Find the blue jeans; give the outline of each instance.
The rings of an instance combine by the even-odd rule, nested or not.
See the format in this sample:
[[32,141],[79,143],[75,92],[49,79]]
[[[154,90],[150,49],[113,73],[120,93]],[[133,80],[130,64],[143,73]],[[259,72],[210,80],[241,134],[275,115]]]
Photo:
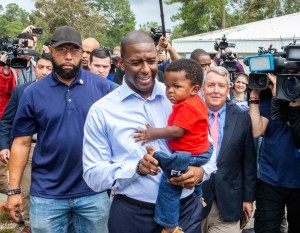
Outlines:
[[[98,194],[80,197],[64,199],[57,199],[43,198],[35,196],[30,196],[30,217],[31,229],[33,233],[65,233],[69,232],[84,233],[90,233],[99,232],[108,233],[107,225],[110,207],[110,202],[106,191]],[[70,222],[72,222],[72,231],[70,231]]]
[[[178,226],[179,214],[180,198],[182,191],[182,187],[169,184],[166,180],[174,174],[174,170],[180,174],[186,171],[189,166],[195,166],[199,167],[203,165],[208,162],[213,152],[213,145],[211,142],[209,149],[205,152],[196,156],[195,155],[191,156],[188,152],[176,152],[171,155],[167,155],[163,152],[155,152],[155,157],[159,162],[159,164],[163,171],[164,172],[161,179],[158,195],[155,208],[155,214],[154,221],[163,226],[169,228],[174,228]],[[197,184],[196,189],[197,196],[202,193],[201,186]],[[184,161],[187,157],[188,161]],[[171,168],[176,167],[176,170]],[[190,156],[187,156],[188,153]],[[169,158],[165,157],[169,156]]]

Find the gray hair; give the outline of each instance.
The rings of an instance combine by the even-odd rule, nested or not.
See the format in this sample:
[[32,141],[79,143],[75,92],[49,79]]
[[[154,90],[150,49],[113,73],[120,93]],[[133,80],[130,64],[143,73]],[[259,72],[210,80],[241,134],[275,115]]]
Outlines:
[[208,75],[208,73],[213,72],[226,77],[227,79],[227,86],[229,87],[231,86],[230,81],[230,75],[226,68],[225,68],[221,66],[217,66],[213,67],[209,67],[204,73],[202,87],[205,83]]

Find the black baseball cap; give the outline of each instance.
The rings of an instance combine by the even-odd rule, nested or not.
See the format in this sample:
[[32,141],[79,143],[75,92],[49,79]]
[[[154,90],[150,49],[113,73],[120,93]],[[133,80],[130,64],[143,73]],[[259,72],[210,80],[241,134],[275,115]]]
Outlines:
[[53,34],[53,36],[51,40],[51,46],[53,47],[57,47],[63,44],[69,43],[74,44],[80,47],[82,47],[82,43],[81,36],[80,32],[75,29],[75,28],[68,26],[62,26],[57,28],[56,28]]

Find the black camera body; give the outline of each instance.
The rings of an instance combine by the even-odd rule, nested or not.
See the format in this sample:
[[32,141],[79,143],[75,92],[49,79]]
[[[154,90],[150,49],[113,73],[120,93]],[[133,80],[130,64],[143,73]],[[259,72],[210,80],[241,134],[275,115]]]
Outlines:
[[214,45],[214,48],[217,52],[219,49],[224,50],[229,47],[235,48],[236,44],[234,43],[228,43],[227,40],[225,33],[222,38],[217,38]]
[[[163,33],[161,27],[156,28],[158,29],[152,28],[151,29],[150,35],[153,40],[154,40],[155,46],[157,46],[159,42],[160,37],[164,34]],[[165,33],[171,33],[171,30],[169,29],[165,29]]]
[[294,41],[293,43],[289,45],[284,47],[284,50],[286,54],[286,59],[285,66],[286,74],[281,74],[277,75],[276,86],[276,97],[283,100],[292,101],[296,101],[300,100],[300,75],[298,74],[300,70],[300,46],[297,41]]
[[277,52],[277,50],[271,47],[267,50],[259,46],[258,55],[256,56],[250,56],[245,59],[244,62],[249,68],[250,71],[248,88],[253,89],[264,90],[268,88],[270,82],[267,73],[273,73],[277,75],[276,86],[276,97],[283,100],[290,101],[300,100],[300,75],[296,73],[300,72],[300,45],[297,45],[295,41],[293,43],[287,46],[283,47],[284,51],[282,52]]
[[285,68],[285,62],[284,53],[278,53],[276,48],[275,50],[271,45],[267,50],[259,46],[258,55],[253,56],[249,56],[244,59],[244,64],[248,66],[250,71],[248,87],[252,89],[264,90],[268,88],[270,82],[267,73],[272,73],[277,74],[282,72]]
[[233,52],[225,52],[225,49],[229,47],[235,48],[234,47],[237,45],[234,43],[228,43],[227,40],[225,33],[222,38],[217,38],[214,45],[214,49],[217,51],[221,50],[220,62],[218,65],[222,66],[227,69],[230,74],[230,80],[233,81],[233,78],[236,71],[236,67],[237,65],[235,56],[231,53]]
[[2,36],[4,37],[0,39],[0,49],[6,52],[7,52],[7,57],[8,55],[6,62],[0,62],[0,65],[3,66],[8,65],[9,67],[16,68],[26,68],[27,66],[27,60],[19,57],[17,56],[22,55],[27,55],[32,56],[36,55],[36,51],[35,50],[23,49],[20,48],[21,46],[26,47],[28,47],[28,41],[26,40],[23,41],[22,44],[19,44],[19,39],[14,39],[16,40],[9,41],[10,36]]

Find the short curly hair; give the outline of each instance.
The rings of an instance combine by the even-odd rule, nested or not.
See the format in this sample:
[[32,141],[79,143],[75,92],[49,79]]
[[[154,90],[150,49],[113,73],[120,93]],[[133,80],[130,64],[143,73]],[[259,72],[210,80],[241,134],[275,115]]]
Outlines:
[[183,58],[174,61],[167,65],[164,72],[176,72],[185,71],[187,80],[188,79],[191,80],[193,85],[199,85],[200,87],[202,86],[203,76],[203,72],[201,68],[197,62],[191,59],[187,59]]

